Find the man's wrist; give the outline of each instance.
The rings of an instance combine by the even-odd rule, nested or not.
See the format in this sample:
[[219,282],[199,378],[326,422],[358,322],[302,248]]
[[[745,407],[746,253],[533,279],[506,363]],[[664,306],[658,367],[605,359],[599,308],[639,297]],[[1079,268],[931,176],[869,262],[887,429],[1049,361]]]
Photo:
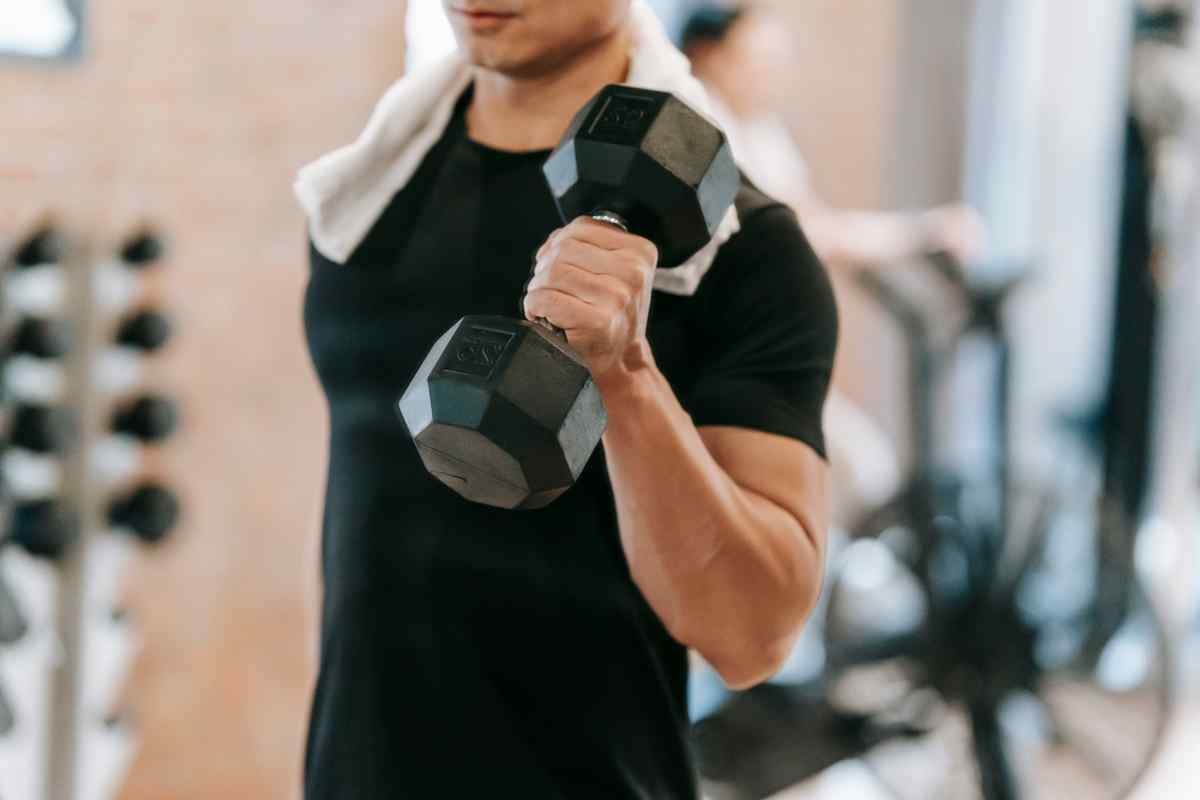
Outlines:
[[661,376],[652,355],[648,342],[643,340],[632,345],[621,360],[603,374],[595,377],[595,382],[606,404],[610,409],[646,398],[654,392],[661,382]]
[[941,232],[938,217],[928,209],[914,213],[912,218],[913,242],[912,252],[919,255],[932,252],[940,249]]

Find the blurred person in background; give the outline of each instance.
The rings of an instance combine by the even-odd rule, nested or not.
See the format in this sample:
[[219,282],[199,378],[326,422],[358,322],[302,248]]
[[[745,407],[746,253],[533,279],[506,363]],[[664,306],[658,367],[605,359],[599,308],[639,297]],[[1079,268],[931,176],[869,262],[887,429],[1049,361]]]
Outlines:
[[[963,205],[946,205],[912,213],[839,209],[826,204],[812,187],[807,166],[781,110],[786,106],[787,81],[780,78],[798,70],[793,53],[795,46],[785,21],[763,5],[711,4],[698,7],[684,19],[679,39],[696,75],[707,87],[717,120],[728,136],[740,167],[751,181],[768,194],[794,208],[815,251],[830,268],[841,271],[881,267],[940,251],[965,264],[979,255],[984,237],[980,215]],[[864,412],[835,391],[826,403],[825,420],[834,475],[833,522],[848,526],[862,509],[883,502],[901,483],[899,460],[889,436]]]
[[838,209],[824,203],[810,182],[808,168],[783,115],[788,81],[780,79],[798,69],[793,54],[795,47],[786,22],[765,6],[735,5],[707,5],[693,11],[682,26],[681,46],[691,61],[695,75],[707,86],[717,119],[731,141],[738,163],[750,179],[764,192],[783,201],[795,209],[815,250],[824,261],[838,269],[885,265],[935,252],[945,252],[963,264],[979,255],[985,233],[978,213],[963,205],[945,205],[913,213]]

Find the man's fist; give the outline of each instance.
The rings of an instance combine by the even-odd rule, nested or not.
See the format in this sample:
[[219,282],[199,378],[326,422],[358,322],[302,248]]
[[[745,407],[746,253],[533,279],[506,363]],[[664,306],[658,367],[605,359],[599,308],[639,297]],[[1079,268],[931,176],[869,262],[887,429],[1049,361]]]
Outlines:
[[970,264],[984,255],[987,242],[987,230],[981,215],[973,208],[962,205],[949,205],[932,208],[920,214],[918,219],[924,235],[923,240],[925,252],[946,252],[959,264],[964,265]]
[[658,252],[653,243],[596,220],[581,217],[552,234],[537,254],[533,277],[527,288],[523,309],[529,320],[543,318],[565,332],[569,343],[586,361],[598,386],[624,368],[634,368],[649,359],[645,335]]

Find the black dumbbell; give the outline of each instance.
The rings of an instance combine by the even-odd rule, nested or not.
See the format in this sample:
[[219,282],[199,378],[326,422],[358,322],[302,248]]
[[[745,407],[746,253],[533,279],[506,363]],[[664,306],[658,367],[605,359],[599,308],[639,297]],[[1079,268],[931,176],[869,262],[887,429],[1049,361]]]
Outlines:
[[79,521],[77,516],[56,500],[38,500],[17,503],[12,508],[8,524],[8,530],[2,542],[16,546],[33,556],[54,561],[60,559],[79,537]]
[[161,313],[151,310],[142,310],[125,318],[118,327],[115,339],[117,344],[149,352],[161,348],[170,337],[171,329],[169,320]]
[[161,541],[177,523],[180,513],[179,501],[169,489],[156,484],[148,483],[113,501],[108,508],[108,519],[111,525],[128,529],[142,541],[152,544]]
[[20,269],[24,269],[45,264],[59,262],[62,258],[64,248],[61,235],[53,227],[47,226],[38,230],[22,243],[18,247],[14,253],[12,259],[14,266]]
[[[603,402],[582,358],[568,346],[564,335],[547,324],[496,316],[465,317],[438,340],[399,401],[399,411],[425,465],[432,475],[470,501],[506,508],[534,509],[547,505],[574,484],[599,441],[608,420]],[[564,221],[587,215],[652,240],[659,249],[661,267],[679,266],[709,242],[734,201],[741,180],[725,137],[719,129],[672,94],[615,85],[606,87],[580,111],[542,170]]]
[[144,268],[160,260],[163,256],[165,249],[161,239],[151,231],[141,231],[131,236],[122,246],[120,250],[120,259],[126,265],[133,268]]
[[77,428],[75,416],[69,409],[57,407],[23,404],[14,410],[9,430],[9,441],[12,445],[38,453],[60,453],[66,450],[75,439]]
[[67,323],[61,320],[35,317],[25,317],[12,334],[9,355],[26,355],[43,359],[53,359],[60,358],[68,352],[70,347],[70,333]]
[[113,414],[112,429],[117,433],[132,436],[147,442],[157,441],[167,437],[174,431],[178,423],[178,413],[176,404],[171,400],[162,396],[148,395],[139,398],[135,401],[120,408]]

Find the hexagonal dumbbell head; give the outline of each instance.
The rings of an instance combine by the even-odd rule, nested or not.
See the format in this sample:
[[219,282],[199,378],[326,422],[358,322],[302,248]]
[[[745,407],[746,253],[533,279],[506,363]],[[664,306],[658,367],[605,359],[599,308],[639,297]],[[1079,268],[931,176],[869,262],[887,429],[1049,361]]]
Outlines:
[[544,507],[568,489],[578,478],[605,429],[607,419],[600,395],[583,361],[553,333],[528,321],[492,316],[465,317],[437,341],[398,404],[399,411],[425,465],[436,478],[470,501],[511,509],[530,509]]
[[575,116],[565,135],[544,166],[544,174],[564,220],[603,211],[615,213],[628,223],[630,231],[657,244],[662,268],[683,264],[710,241],[734,201],[741,179],[724,134],[705,117],[671,94],[621,85],[608,85]]

